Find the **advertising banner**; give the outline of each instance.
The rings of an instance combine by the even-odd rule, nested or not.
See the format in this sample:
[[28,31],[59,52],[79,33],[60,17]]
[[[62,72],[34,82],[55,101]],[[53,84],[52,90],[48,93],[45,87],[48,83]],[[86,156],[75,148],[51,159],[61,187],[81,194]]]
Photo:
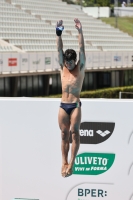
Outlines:
[[14,53],[13,55],[12,53],[12,56],[8,58],[8,67],[11,68],[11,72],[15,73],[19,73],[20,63],[20,57],[18,53]]
[[128,52],[123,52],[123,62],[122,66],[124,67],[128,67],[130,64],[130,56]]
[[112,68],[116,68],[118,63],[118,61],[119,63],[121,59],[122,58],[116,55],[117,53],[116,52],[112,52],[111,54],[112,60],[111,58],[112,62],[111,61],[112,66],[111,64]]
[[45,51],[44,58],[44,62],[45,70],[52,70],[54,65],[53,60],[53,53],[48,52],[46,53]]
[[41,61],[40,58],[38,58],[36,53],[30,53],[29,58],[30,59],[29,66],[29,71],[34,72],[37,70],[39,65],[41,65]]
[[112,68],[112,52],[105,52],[105,68],[108,68],[106,69],[111,68]]
[[[133,121],[133,100],[128,100],[97,99],[93,100],[81,99],[82,105],[82,118],[79,131],[80,137],[80,146],[73,167],[73,174],[65,179],[61,175],[61,135],[58,123],[58,112],[60,103],[60,99],[20,98],[2,98],[0,101],[0,108],[1,112],[0,119],[0,185],[0,199],[5,200],[25,199],[50,200],[56,199],[61,200],[110,200],[114,199],[121,200],[133,200]],[[70,135],[70,142],[69,161],[71,154],[72,139]]]
[[3,54],[0,54],[0,74],[3,70]]
[[99,63],[99,67],[100,69],[104,69],[105,67],[106,53],[104,52],[99,52],[100,58]]
[[92,58],[93,61],[92,66],[93,69],[98,69],[99,68],[100,56],[99,52],[93,52],[92,55],[93,55]]
[[57,52],[53,52],[53,70],[59,70],[60,68],[59,62],[58,59],[58,53]]
[[93,60],[93,56],[92,52],[86,52],[86,69],[92,69],[93,65],[92,67]]
[[[0,70],[4,73],[9,72],[7,73],[15,72],[13,73],[25,72],[32,71],[30,72],[48,71],[52,71],[59,70],[60,66],[58,62],[58,53],[56,52],[47,52],[43,53],[39,52],[41,53],[22,53],[15,54],[17,53],[12,53],[0,54]],[[99,52],[86,52],[86,69],[91,70],[107,69],[112,68],[110,69],[117,68],[122,68],[133,67],[133,53],[131,52],[103,52],[97,51]],[[77,61],[79,58],[79,52],[77,52]]]
[[116,52],[113,59],[115,62],[115,66],[120,67],[124,66],[123,65],[123,53],[121,52]]
[[29,70],[30,61],[29,58],[29,54],[27,53],[23,53],[25,54],[19,54],[20,56],[20,71],[23,72],[28,72]]
[[[7,53],[3,55],[3,69],[2,67],[3,72],[8,73],[6,72],[10,73],[11,71],[11,66],[13,61],[12,58],[12,54],[11,53]],[[14,63],[15,65],[15,62]]]
[[133,67],[133,52],[131,52],[127,55],[129,55],[129,63],[128,67]]
[[41,62],[39,63],[38,61],[37,67],[37,71],[44,71],[45,69],[44,59],[45,53],[37,53],[37,60]]

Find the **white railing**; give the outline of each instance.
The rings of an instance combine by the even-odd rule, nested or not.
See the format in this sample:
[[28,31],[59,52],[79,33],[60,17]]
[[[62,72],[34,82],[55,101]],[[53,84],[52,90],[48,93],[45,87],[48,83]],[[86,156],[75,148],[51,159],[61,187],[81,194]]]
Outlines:
[[119,99],[123,98],[122,97],[122,94],[132,94],[133,96],[133,92],[119,92]]
[[[58,53],[56,52],[44,52],[40,53],[0,53],[0,74],[13,74],[11,73],[17,74],[35,72],[40,72],[55,71],[60,69],[60,67],[58,63]],[[133,66],[133,53],[131,52],[86,52],[86,70],[92,71],[95,70],[101,70],[101,71],[109,69],[119,69],[132,68]],[[78,51],[77,54],[78,56]]]

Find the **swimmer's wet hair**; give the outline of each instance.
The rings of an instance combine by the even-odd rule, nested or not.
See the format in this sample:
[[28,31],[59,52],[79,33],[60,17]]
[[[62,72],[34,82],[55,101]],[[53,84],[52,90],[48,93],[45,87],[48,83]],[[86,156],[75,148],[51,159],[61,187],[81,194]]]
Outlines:
[[77,56],[76,52],[72,49],[67,49],[64,54],[64,60],[68,61],[72,60],[76,61],[77,57]]

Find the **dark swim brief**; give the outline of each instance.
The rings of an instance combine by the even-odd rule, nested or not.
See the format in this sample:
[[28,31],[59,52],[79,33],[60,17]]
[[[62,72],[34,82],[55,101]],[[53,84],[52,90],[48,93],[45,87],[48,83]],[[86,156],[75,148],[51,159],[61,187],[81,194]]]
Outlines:
[[68,115],[70,115],[73,109],[80,107],[81,107],[81,102],[77,102],[75,103],[62,103],[61,102],[60,107],[65,110]]

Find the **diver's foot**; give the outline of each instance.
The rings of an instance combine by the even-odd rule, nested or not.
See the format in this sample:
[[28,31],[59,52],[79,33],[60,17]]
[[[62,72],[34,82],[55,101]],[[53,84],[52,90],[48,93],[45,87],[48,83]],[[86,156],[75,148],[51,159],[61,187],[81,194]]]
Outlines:
[[66,173],[68,165],[69,164],[63,164],[61,169],[61,173],[62,177],[66,177]]
[[69,165],[68,164],[66,172],[66,176],[64,177],[68,177],[71,176],[73,172],[72,167],[73,166]]

